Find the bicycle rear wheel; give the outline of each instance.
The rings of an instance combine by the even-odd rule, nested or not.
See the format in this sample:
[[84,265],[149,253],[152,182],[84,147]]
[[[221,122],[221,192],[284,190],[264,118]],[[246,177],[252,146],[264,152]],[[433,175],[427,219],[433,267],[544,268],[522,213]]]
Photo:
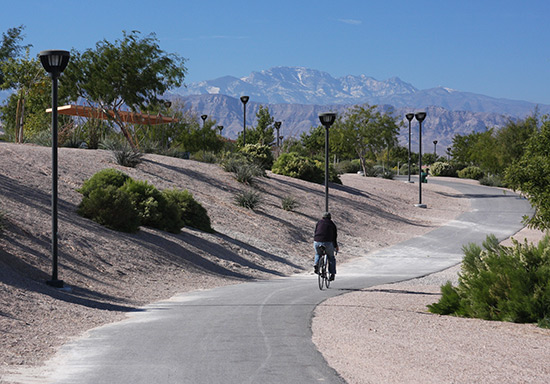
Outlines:
[[325,274],[325,285],[327,289],[330,287],[330,280],[329,278],[330,274],[328,270],[328,256],[326,255],[324,256]]
[[318,266],[318,285],[320,290],[324,290],[323,289],[325,282],[325,278],[322,276],[326,276],[326,267],[324,263],[324,256],[319,257]]

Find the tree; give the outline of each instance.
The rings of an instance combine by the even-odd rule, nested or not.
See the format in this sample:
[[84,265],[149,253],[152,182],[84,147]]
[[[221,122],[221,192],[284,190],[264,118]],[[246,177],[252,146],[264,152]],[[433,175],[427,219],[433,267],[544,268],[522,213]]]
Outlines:
[[331,137],[334,137],[334,145],[340,152],[349,152],[353,151],[359,158],[364,174],[368,173],[366,161],[368,157],[374,158],[376,154],[386,149],[391,148],[397,144],[398,126],[397,119],[391,110],[385,113],[380,112],[376,106],[363,105],[365,106],[355,106],[346,113],[343,117],[339,117],[331,130]]
[[[256,113],[257,121],[257,126],[246,131],[246,144],[272,145],[275,139],[274,134],[274,118],[270,115],[269,108],[260,105],[258,112]],[[243,142],[243,132],[238,134],[237,142],[238,146],[242,148]]]
[[[2,34],[2,41],[0,45],[0,63],[4,62],[10,59],[18,58],[22,51],[31,47],[31,45],[21,46],[20,43],[23,39],[24,35],[22,34],[24,27],[23,25],[16,27],[7,29],[7,32]],[[4,71],[0,68],[0,84],[4,83]]]
[[542,230],[550,229],[550,117],[544,116],[540,131],[535,132],[528,141],[524,153],[521,158],[515,161],[505,172],[505,180],[512,189],[520,191],[528,196],[529,200],[535,209],[535,215],[530,218],[525,216],[524,220],[530,227]]
[[181,85],[186,73],[184,65],[184,59],[175,54],[169,54],[160,49],[158,41],[153,33],[142,38],[137,30],[130,33],[123,32],[123,38],[112,43],[106,40],[97,43],[95,49],[88,49],[82,54],[73,50],[68,67],[64,73],[65,80],[72,85],[71,96],[75,101],[79,96],[86,100],[89,105],[98,107],[105,112],[111,110],[114,114],[112,120],[120,129],[132,147],[136,150],[138,145],[131,127],[126,125],[120,115],[121,108],[126,105],[133,113],[154,108],[163,101],[158,98],[171,88]]
[[[25,119],[27,115],[32,115],[31,120],[42,122],[47,121],[47,115],[45,111],[49,104],[49,87],[51,86],[45,71],[37,58],[30,59],[29,47],[24,58],[10,58],[0,63],[0,70],[3,74],[3,81],[0,85],[0,89],[12,89],[15,91],[9,98],[7,103],[2,109],[2,114],[8,128],[13,130],[15,141],[19,143],[24,142],[24,133]],[[47,126],[47,124],[39,124],[39,126]]]

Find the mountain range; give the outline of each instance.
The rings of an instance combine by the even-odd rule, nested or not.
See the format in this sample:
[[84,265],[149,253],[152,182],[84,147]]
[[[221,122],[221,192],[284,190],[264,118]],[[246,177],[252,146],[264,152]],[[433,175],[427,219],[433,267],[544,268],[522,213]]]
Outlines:
[[[286,137],[295,136],[319,124],[318,114],[330,110],[341,114],[352,105],[363,104],[377,105],[385,109],[393,107],[397,116],[403,116],[410,111],[426,110],[428,116],[423,125],[423,145],[438,140],[438,154],[444,154],[446,148],[452,144],[452,137],[456,134],[468,134],[474,131],[482,131],[489,127],[501,128],[508,121],[531,115],[537,107],[541,114],[550,113],[550,105],[538,105],[530,102],[497,98],[442,87],[420,90],[397,77],[381,81],[364,75],[335,78],[326,72],[300,67],[275,67],[240,78],[229,76],[190,84],[177,90],[172,96],[183,99],[185,106],[199,114],[206,114],[224,128],[224,135],[234,139],[242,129],[243,107],[238,97],[246,94],[251,98],[247,106],[247,126],[255,126],[255,115],[260,105],[268,106],[271,115],[283,124],[281,134]],[[408,141],[408,124],[405,124],[400,137],[402,143]],[[412,142],[417,145],[417,139],[413,133]]]

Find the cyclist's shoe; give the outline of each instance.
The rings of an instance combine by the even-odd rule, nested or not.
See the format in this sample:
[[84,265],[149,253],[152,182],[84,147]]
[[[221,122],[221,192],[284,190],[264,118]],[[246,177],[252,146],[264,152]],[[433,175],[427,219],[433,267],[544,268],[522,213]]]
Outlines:
[[335,277],[335,274],[330,274],[329,277],[329,281],[334,281]]
[[314,272],[315,274],[319,274],[318,267],[318,266],[316,263],[314,266]]

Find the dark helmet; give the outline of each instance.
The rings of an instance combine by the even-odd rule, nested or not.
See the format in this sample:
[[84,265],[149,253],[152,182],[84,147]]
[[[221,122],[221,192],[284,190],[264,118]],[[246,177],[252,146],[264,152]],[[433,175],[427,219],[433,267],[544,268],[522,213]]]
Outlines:
[[330,212],[325,212],[322,217],[324,219],[331,219],[331,215]]

